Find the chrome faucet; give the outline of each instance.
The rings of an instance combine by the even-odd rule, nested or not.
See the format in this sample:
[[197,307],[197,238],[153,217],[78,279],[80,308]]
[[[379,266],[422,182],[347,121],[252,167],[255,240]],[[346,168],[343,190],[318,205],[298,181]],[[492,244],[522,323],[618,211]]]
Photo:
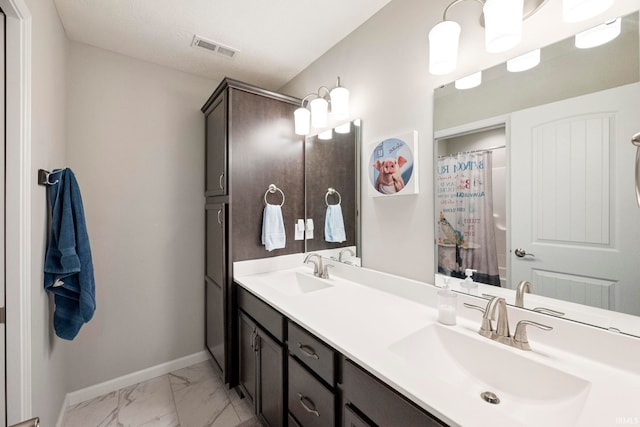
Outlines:
[[526,281],[521,281],[517,287],[516,292],[515,305],[518,307],[524,308],[524,294],[527,293],[531,293],[532,291],[532,285],[530,282]]
[[[526,333],[526,326],[531,325],[547,331],[552,329],[552,327],[535,322],[526,320],[519,321],[517,325],[515,335],[511,336],[509,328],[508,316],[505,299],[498,297],[492,297],[489,301],[485,309],[471,304],[464,303],[464,307],[475,309],[483,312],[482,324],[478,333],[483,336],[506,345],[523,350],[531,350]],[[496,320],[496,330],[493,329],[492,320]],[[497,319],[496,316],[496,309],[497,311]]]
[[350,254],[351,256],[355,256],[355,255],[354,251],[349,248],[344,248],[346,249],[342,249],[339,253],[338,261],[341,262],[343,262],[343,256],[345,252]]
[[[309,263],[313,263],[314,267],[314,273],[313,271],[314,276],[319,277],[321,277],[324,272],[323,262],[322,261],[322,257],[318,254],[314,253],[310,253],[305,257],[304,262],[305,264]],[[310,258],[314,257],[318,259],[316,261]]]

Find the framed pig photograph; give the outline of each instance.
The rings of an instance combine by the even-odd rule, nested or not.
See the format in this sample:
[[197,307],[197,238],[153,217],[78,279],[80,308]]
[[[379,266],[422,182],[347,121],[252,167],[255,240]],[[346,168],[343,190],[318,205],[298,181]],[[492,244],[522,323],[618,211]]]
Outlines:
[[367,167],[369,179],[369,189],[368,193],[370,197],[388,197],[418,194],[419,189],[418,180],[418,131],[412,131],[407,133],[377,141],[369,144],[366,155],[369,160]]

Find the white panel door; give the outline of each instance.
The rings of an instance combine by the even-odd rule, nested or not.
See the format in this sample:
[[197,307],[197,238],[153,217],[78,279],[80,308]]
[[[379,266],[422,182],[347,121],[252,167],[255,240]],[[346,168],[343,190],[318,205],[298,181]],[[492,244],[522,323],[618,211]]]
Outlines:
[[[620,87],[516,112],[511,117],[510,157],[511,179],[511,272],[510,283],[512,287],[522,280],[529,280],[534,285],[534,293],[578,303],[640,315],[640,283],[637,267],[640,257],[640,209],[636,206],[634,182],[635,149],[629,141],[640,121],[640,83]],[[522,249],[533,256],[517,257],[514,249]]]
[[5,174],[5,76],[5,42],[4,38],[5,30],[5,15],[0,12],[0,122],[0,138],[1,142],[0,157],[0,262],[0,316],[3,318],[0,327],[0,425],[6,425],[6,376],[5,372],[6,350],[6,325],[4,324],[5,300],[5,227],[5,182],[4,178]]

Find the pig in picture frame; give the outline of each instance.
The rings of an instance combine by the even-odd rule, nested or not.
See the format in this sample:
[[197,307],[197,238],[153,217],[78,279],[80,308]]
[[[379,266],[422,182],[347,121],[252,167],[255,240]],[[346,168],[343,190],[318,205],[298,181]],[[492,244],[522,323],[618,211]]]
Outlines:
[[368,174],[368,196],[373,197],[388,197],[419,194],[418,181],[418,131],[413,131],[396,136],[375,141],[368,146],[367,156],[368,162],[367,166]]

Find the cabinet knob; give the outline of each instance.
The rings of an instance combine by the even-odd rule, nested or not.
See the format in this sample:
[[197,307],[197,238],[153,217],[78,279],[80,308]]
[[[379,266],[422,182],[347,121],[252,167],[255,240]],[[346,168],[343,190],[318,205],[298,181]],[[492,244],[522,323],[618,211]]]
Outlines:
[[220,173],[219,180],[219,185],[220,189],[224,189],[224,182],[223,184],[224,173],[222,173],[221,175]]
[[222,213],[222,209],[219,209],[217,213],[217,221],[219,225],[222,225],[222,219],[221,217]]

